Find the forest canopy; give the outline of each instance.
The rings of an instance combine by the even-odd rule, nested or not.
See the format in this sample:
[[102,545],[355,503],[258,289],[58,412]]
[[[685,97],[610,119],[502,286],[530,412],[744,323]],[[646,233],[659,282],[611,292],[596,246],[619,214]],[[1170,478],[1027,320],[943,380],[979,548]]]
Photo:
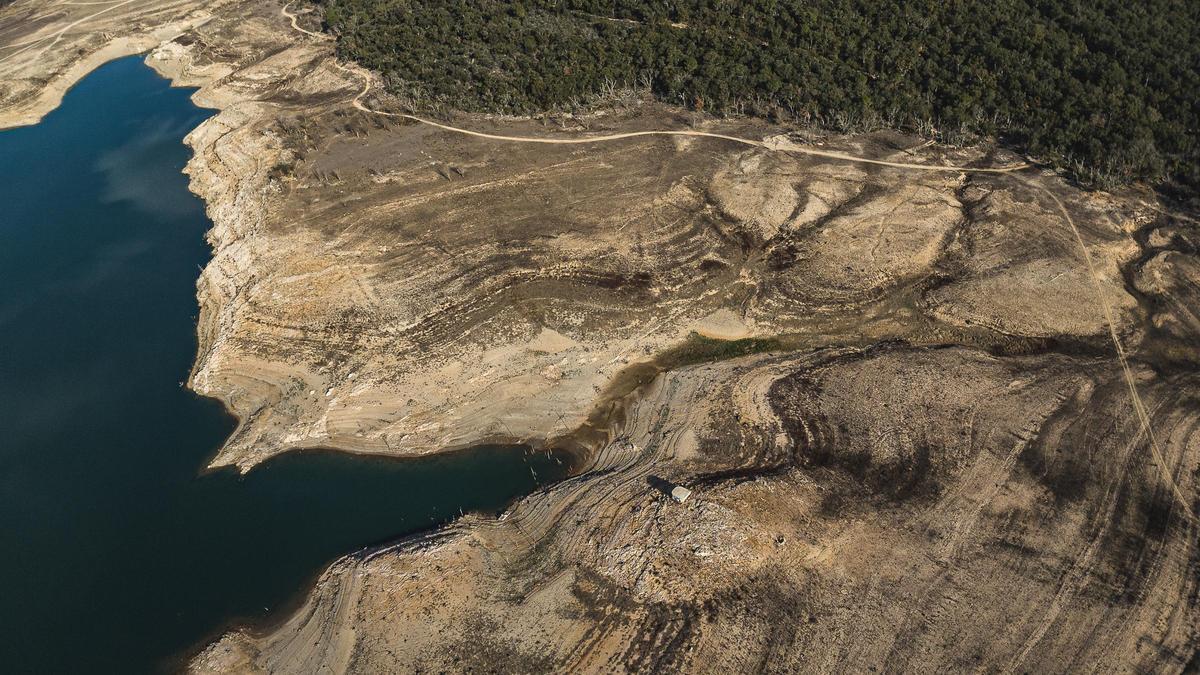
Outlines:
[[327,26],[338,35],[341,54],[385,74],[389,87],[427,105],[488,112],[529,113],[561,107],[615,86],[647,86],[661,99],[718,114],[749,113],[848,131],[882,126],[939,133],[943,137],[990,136],[1098,182],[1176,179],[1195,186],[1198,182],[1197,132],[1200,114],[1200,2],[1188,0],[620,0],[321,0]]

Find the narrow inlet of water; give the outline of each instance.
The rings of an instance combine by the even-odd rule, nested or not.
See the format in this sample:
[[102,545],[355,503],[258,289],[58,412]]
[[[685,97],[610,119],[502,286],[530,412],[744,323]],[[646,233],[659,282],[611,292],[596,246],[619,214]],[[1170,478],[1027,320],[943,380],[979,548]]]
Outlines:
[[302,591],[327,564],[340,555],[442,523],[462,511],[494,511],[567,470],[554,459],[516,447],[490,447],[426,459],[388,460],[331,453],[293,453],[274,459],[241,478],[231,470],[202,474],[202,468],[234,426],[220,405],[182,388],[195,352],[195,280],[211,254],[202,236],[211,225],[181,172],[190,154],[180,140],[212,113],[190,103],[191,90],[173,88],[134,56],[102,66],[69,92],[60,107],[35,126],[0,132],[0,529],[0,668],[7,672],[151,672],[231,622],[258,621]]

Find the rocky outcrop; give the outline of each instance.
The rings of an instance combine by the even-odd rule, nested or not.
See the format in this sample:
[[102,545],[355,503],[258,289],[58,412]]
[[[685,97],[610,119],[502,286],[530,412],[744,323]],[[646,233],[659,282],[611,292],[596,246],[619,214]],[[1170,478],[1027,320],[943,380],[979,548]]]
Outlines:
[[[1173,498],[1167,481],[1176,481],[1193,500],[1200,447],[1195,377],[1161,379],[1140,368],[1138,374],[1159,438],[1170,439],[1165,474],[1154,463],[1136,418],[1112,413],[1128,407],[1126,385],[1112,360],[1062,356],[996,357],[974,349],[892,347],[756,357],[671,371],[648,388],[589,473],[525,500],[496,522],[469,517],[442,534],[343,560],[326,573],[302,610],[265,635],[233,633],[196,656],[198,670],[289,672],[376,672],[408,669],[529,671],[828,672],[835,669],[1060,671],[1092,668],[1181,672],[1196,653],[1197,523]],[[692,498],[678,505],[663,488],[678,483],[692,488]]]
[[[134,4],[40,16],[26,36],[46,58],[41,83],[6,77],[0,107],[10,124],[52,104],[54,86],[122,44],[153,47],[147,62],[218,112],[189,135],[191,186],[208,204],[214,256],[200,277],[199,352],[189,385],[224,402],[241,423],[213,461],[247,470],[277,453],[308,446],[407,456],[503,439],[550,445],[574,440],[590,462],[583,474],[523,500],[498,520],[468,516],[445,530],[336,562],[295,615],[264,633],[233,631],[194,657],[194,670],[293,672],[433,669],[742,671],[1115,669],[1181,671],[1196,659],[1197,330],[1196,223],[1138,192],[1089,195],[1048,174],[922,171],[911,166],[1008,164],[1005,152],[938,147],[894,133],[824,138],[824,156],[789,151],[786,131],[754,120],[706,120],[700,127],[766,143],[654,136],[572,145],[517,143],[469,136],[368,113],[395,105],[334,60],[331,41],[295,29],[276,5],[229,0],[198,8],[178,1],[144,13]],[[593,131],[681,127],[675,110],[650,103],[587,120]],[[474,118],[459,124],[519,136],[561,138],[545,121]],[[75,13],[107,35],[59,33]],[[0,54],[0,75],[35,67],[11,52]],[[0,28],[33,15],[19,2],[0,14]],[[893,166],[844,161],[830,153],[893,161]],[[678,483],[694,491],[682,505],[666,495]]]
[[[584,145],[523,144],[475,138],[371,115],[349,105],[363,84],[354,71],[336,66],[330,41],[294,30],[277,6],[224,4],[176,39],[159,43],[147,61],[179,84],[198,86],[197,102],[221,111],[189,135],[191,188],[208,203],[214,257],[200,278],[200,347],[190,386],[225,402],[242,422],[213,462],[246,468],[289,448],[325,447],[385,454],[421,454],[494,440],[540,443],[577,432],[604,398],[621,393],[625,368],[671,350],[693,332],[722,336],[792,336],[801,345],[907,337],[925,329],[896,319],[918,307],[960,334],[986,329],[1017,339],[1073,334],[1103,337],[1104,323],[1089,301],[1095,292],[1054,212],[1038,207],[1038,190],[1010,177],[916,171],[818,158],[711,138],[648,137]],[[1096,207],[1067,192],[1103,265],[1105,291],[1127,324],[1138,310],[1115,271],[1136,249],[1126,226],[1136,207]],[[902,136],[831,140],[862,156],[965,165],[984,159],[979,152],[914,145]],[[670,125],[671,110],[649,107],[600,120],[629,129]],[[708,122],[724,134],[760,139],[779,132],[752,121]],[[555,135],[529,122],[507,121],[510,135]]]

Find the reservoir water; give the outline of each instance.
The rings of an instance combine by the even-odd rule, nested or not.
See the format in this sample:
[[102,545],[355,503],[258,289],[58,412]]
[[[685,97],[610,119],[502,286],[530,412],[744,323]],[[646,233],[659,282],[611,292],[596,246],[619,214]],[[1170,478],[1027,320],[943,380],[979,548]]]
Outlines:
[[193,106],[189,90],[171,88],[136,57],[110,62],[87,77],[39,125],[0,132],[0,608],[0,670],[7,672],[147,672],[169,667],[177,657],[231,623],[262,620],[305,589],[324,566],[340,555],[442,523],[462,510],[493,511],[538,487],[537,481],[561,478],[566,467],[540,453],[529,455],[521,448],[485,448],[428,459],[383,460],[328,453],[285,454],[240,478],[232,469],[203,473],[204,465],[234,426],[221,407],[182,388],[195,352],[195,280],[211,254],[202,236],[210,224],[181,172],[190,152],[180,140],[211,113]]

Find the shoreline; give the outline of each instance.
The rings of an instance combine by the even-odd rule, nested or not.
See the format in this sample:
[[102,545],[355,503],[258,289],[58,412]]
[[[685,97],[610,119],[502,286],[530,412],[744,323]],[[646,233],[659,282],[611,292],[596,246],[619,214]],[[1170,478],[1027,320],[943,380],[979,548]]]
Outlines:
[[[229,92],[209,88],[231,69],[229,65],[217,61],[197,70],[186,50],[164,48],[182,34],[205,25],[216,17],[211,13],[175,22],[143,35],[115,37],[56,74],[35,98],[0,112],[0,130],[35,125],[60,106],[66,93],[95,69],[117,59],[140,55],[143,62],[173,87],[194,89],[190,97],[196,106],[216,111],[184,138],[192,154],[183,172],[189,177],[187,188],[203,202],[211,225],[204,235],[210,246],[210,258],[197,280],[196,353],[185,384],[193,395],[217,401],[235,426],[225,445],[216,449],[204,468],[204,473],[230,466],[245,475],[261,462],[283,454],[324,450],[386,459],[415,458],[462,452],[486,445],[525,445],[542,450],[569,452],[572,465],[581,471],[602,441],[594,424],[614,402],[608,395],[597,400],[583,426],[550,434],[474,433],[469,437],[433,444],[398,453],[369,442],[358,443],[344,437],[323,439],[312,443],[292,443],[253,461],[222,461],[229,443],[249,427],[246,411],[227,397],[200,384],[207,358],[213,351],[213,341],[221,332],[216,326],[223,304],[214,293],[209,277],[220,249],[237,241],[244,226],[246,200],[233,210],[222,208],[222,198],[232,186],[204,180],[201,176],[213,176],[213,168],[202,154],[209,148],[204,139],[214,127],[225,126],[222,114],[242,104],[257,105],[253,99],[231,96]],[[316,45],[333,58],[328,42]],[[651,366],[651,361],[629,367]],[[265,204],[259,203],[256,210],[265,210]],[[631,392],[623,392],[618,398],[627,397]],[[245,179],[234,178],[235,184]]]
[[[306,604],[323,579],[333,574],[338,564],[364,560],[387,551],[411,546],[429,540],[445,540],[466,534],[470,523],[495,520],[532,495],[544,492],[559,484],[580,476],[572,468],[566,475],[539,485],[531,492],[517,494],[497,508],[465,510],[444,520],[417,528],[405,534],[363,543],[352,551],[336,555],[318,567],[312,575],[301,583],[281,602],[267,609],[267,613],[259,618],[241,616],[231,618],[195,640],[192,644],[162,661],[165,672],[187,672],[189,664],[225,635],[238,634],[265,636],[282,627]],[[248,473],[239,473],[239,479],[243,479],[257,470],[266,468],[273,462],[296,458],[295,454],[325,454],[349,461],[408,462],[428,461],[436,456],[404,457],[380,455],[364,455],[331,449],[300,449],[282,453],[254,467]],[[489,444],[481,444],[472,448],[464,448],[435,456],[465,455],[486,450]],[[201,475],[217,471],[237,471],[234,467],[205,468]]]
[[[333,80],[315,78],[311,90],[324,96],[345,91],[347,101],[322,100],[313,104],[318,111],[359,109],[364,91],[355,74],[336,61],[330,41],[300,39],[286,25],[287,13],[265,8],[274,21],[269,39],[283,50],[253,63],[237,63],[239,54],[197,68],[191,48],[171,41],[177,25],[136,41],[146,47],[145,63],[176,86],[197,87],[191,98],[197,105],[218,111],[185,138],[194,155],[185,168],[190,190],[202,200],[213,226],[205,233],[214,254],[197,281],[197,352],[186,384],[198,394],[219,400],[236,422],[234,433],[212,458],[208,467],[235,466],[242,472],[278,453],[309,448],[326,448],[356,454],[418,456],[494,442],[519,442],[540,445],[579,441],[594,448],[608,440],[596,431],[612,402],[606,390],[647,369],[658,369],[656,354],[676,348],[702,317],[673,314],[655,335],[623,336],[624,344],[584,346],[583,355],[610,360],[559,386],[539,381],[529,386],[542,398],[530,406],[508,394],[482,393],[473,380],[451,382],[474,387],[460,401],[451,397],[418,410],[425,424],[378,423],[370,433],[350,431],[365,404],[402,410],[406,394],[418,399],[436,392],[441,372],[412,359],[398,365],[410,374],[401,386],[354,382],[353,364],[314,368],[296,359],[260,357],[225,346],[226,340],[247,338],[245,324],[260,317],[243,309],[258,282],[277,267],[259,233],[280,210],[269,167],[288,155],[265,128],[282,109],[273,101],[256,98],[249,84],[291,85],[285,67],[298,64],[323,77],[337,70],[343,77]],[[67,71],[75,78],[89,64],[124,52],[101,53],[107,46]],[[495,383],[505,388],[522,373],[523,365],[510,366]],[[484,355],[477,351],[436,355],[470,361]],[[531,371],[555,366],[548,356],[532,360]],[[325,398],[283,392],[294,383],[301,393],[326,391]],[[290,338],[302,336],[305,326],[285,326]],[[446,407],[469,409],[457,417],[444,415]],[[214,19],[212,14],[192,20],[197,28]],[[381,391],[369,398],[356,393],[374,387]],[[233,72],[242,75],[241,81],[225,81]],[[373,378],[383,366],[369,365]],[[439,320],[436,311],[420,318]],[[281,417],[278,412],[287,406],[294,410]],[[590,144],[598,139],[566,139]],[[565,347],[550,345],[548,355]]]
[[[0,112],[0,131],[34,125],[60,106],[63,98],[68,91],[93,71],[111,61],[130,56],[149,53],[156,48],[188,32],[204,25],[213,19],[212,14],[190,20],[185,20],[169,24],[145,35],[115,37],[75,62],[65,71],[55,74],[39,91],[37,95]],[[173,86],[187,86],[168,78]]]
[[[197,83],[196,104],[219,111],[189,134],[188,186],[206,205],[212,256],[197,280],[196,352],[187,385],[195,395],[218,400],[238,427],[204,466],[254,478],[253,467],[304,453],[358,454],[380,463],[467,452],[499,437],[588,457],[570,478],[510,501],[503,519],[469,516],[338,556],[259,622],[235,618],[170,662],[197,670],[346,668],[393,671],[413,663],[534,670],[614,663],[682,670],[701,664],[765,663],[781,671],[819,663],[853,671],[905,644],[929,667],[952,668],[961,653],[935,640],[957,629],[986,665],[1019,653],[1035,668],[1055,669],[1060,652],[1094,665],[1157,630],[1149,613],[1169,606],[1183,625],[1168,627],[1173,644],[1186,644],[1188,608],[1173,581],[1195,570],[1194,519],[1163,488],[1177,477],[1186,498],[1197,455],[1186,439],[1200,409],[1172,392],[1197,376],[1185,370],[1176,380],[1138,359],[1123,376],[1107,349],[1081,355],[1055,340],[1128,343],[1133,354],[1170,293],[1185,293],[1194,262],[1135,194],[1081,193],[1056,177],[938,176],[759,152],[695,153],[689,139],[631,140],[578,152],[548,144],[493,145],[532,128],[515,122],[484,139],[425,126],[392,126],[350,103],[360,90],[321,43],[294,38],[275,7],[247,7],[249,28],[234,23],[149,50],[146,63],[175,86]],[[1118,606],[1084,589],[1125,571],[1094,550],[1140,557],[1139,536],[1157,547],[1158,566],[1121,579],[1143,590],[1138,602]],[[886,160],[905,150],[905,138],[864,136],[831,140],[830,149]],[[1161,462],[1141,443],[1148,422],[1126,410],[1134,376],[1164,445]],[[933,147],[916,158],[954,165],[976,159],[982,150]],[[197,68],[204,42],[245,49]],[[1040,609],[1056,610],[1073,603],[1049,642]],[[669,501],[663,482],[694,490],[686,504]],[[1110,647],[1086,641],[1120,620]],[[648,111],[629,127],[659,126],[667,118]],[[790,631],[788,650],[774,650],[774,635]],[[744,135],[749,127],[726,123],[709,128]],[[688,330],[732,341],[684,340]],[[273,170],[285,163],[302,170],[281,178]],[[480,635],[472,621],[503,627]],[[261,40],[242,48],[242,28]],[[1098,268],[1084,275],[1079,251]]]

